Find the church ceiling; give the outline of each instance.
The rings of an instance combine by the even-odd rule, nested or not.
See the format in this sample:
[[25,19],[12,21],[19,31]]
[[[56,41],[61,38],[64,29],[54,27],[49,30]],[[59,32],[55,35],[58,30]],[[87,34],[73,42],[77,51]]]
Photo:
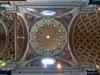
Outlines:
[[94,64],[94,66],[96,65],[100,65],[100,11],[99,11],[96,9],[95,9],[89,13],[82,13],[78,14],[74,21],[73,22],[71,28],[70,26],[69,38],[69,42],[71,50],[74,55],[78,61],[89,62],[90,64]]
[[[2,34],[0,36],[1,36],[0,39],[1,37],[2,41],[5,41],[4,48],[5,49],[1,49],[0,61],[1,60],[11,60],[9,59],[14,60],[14,55],[15,57],[14,53],[15,51],[14,50],[15,46],[14,43],[15,45],[14,36],[14,26],[12,18],[10,18],[12,15],[8,15],[8,16],[1,15],[1,18],[0,16],[1,19],[0,18],[1,23],[1,24],[3,28],[1,29],[0,30],[2,30]],[[2,39],[2,37],[4,38],[6,39]],[[1,47],[3,47],[2,45]],[[9,17],[9,20],[8,18]],[[6,30],[3,30],[4,29]],[[5,36],[4,37],[4,35],[5,35]],[[2,43],[3,45],[3,42]],[[7,44],[8,43],[10,44]]]
[[16,60],[19,61],[24,55],[26,51],[28,40],[27,28],[26,28],[24,20],[19,16],[17,18],[16,33]]
[[[2,24],[2,22],[0,22],[0,48],[1,52],[3,52],[6,42],[6,32]],[[1,55],[2,55],[2,54],[1,53]]]
[[[7,60],[15,61],[20,60],[24,54],[25,52],[25,48],[27,44],[27,33],[25,28],[23,24],[24,24],[24,21],[20,18],[22,17],[17,16],[16,18],[15,14],[7,14],[9,15],[5,14],[2,14],[0,20],[0,32],[1,30],[0,35],[1,33],[0,38],[1,42],[0,40],[1,45],[0,43],[1,47],[0,45],[1,49],[0,47],[1,53],[0,51],[1,56],[0,54],[0,60],[9,61]],[[15,25],[16,23],[16,27]]]
[[48,8],[50,7],[46,8],[37,8],[31,7],[29,8],[34,9],[34,12],[30,10],[29,10],[28,6],[26,9],[29,13],[34,15],[35,16],[42,17],[46,17],[41,14],[41,12],[43,12],[45,10],[52,10],[58,13],[55,13],[57,14],[52,17],[59,17],[67,14],[69,13],[65,13],[70,11],[74,8],[70,6],[67,8]]
[[[100,25],[99,27],[100,21],[100,17],[99,19],[100,14],[98,10],[96,9],[88,13],[80,12],[74,14],[74,12],[69,12],[74,9],[71,8],[70,10],[66,8],[65,10],[61,11],[61,9],[57,9],[57,13],[56,17],[44,17],[46,16],[37,17],[37,15],[41,13],[37,13],[31,12],[26,10],[22,12],[20,9],[16,15],[16,13],[8,14],[1,14],[0,21],[0,40],[2,43],[0,42],[0,51],[1,49],[0,56],[0,60],[8,60],[21,62],[25,61],[24,64],[26,66],[31,66],[36,64],[36,65],[40,66],[39,61],[40,61],[42,57],[54,57],[59,63],[59,61],[68,67],[73,66],[73,62],[88,62],[95,65],[97,64],[100,65]],[[43,9],[38,9],[38,11],[41,11]],[[63,15],[60,14],[63,13]]]
[[[64,14],[64,15],[61,15],[61,13],[57,12],[62,16],[59,19],[57,16],[56,18],[50,17],[44,17],[41,15],[43,17],[37,17],[37,15],[31,14],[29,12],[25,14],[25,17],[29,31],[29,50],[27,52],[25,59],[28,60],[32,59],[34,59],[29,62],[27,63],[31,63],[35,62],[34,58],[38,58],[36,57],[40,58],[38,60],[40,61],[42,57],[48,56],[52,56],[50,57],[54,56],[54,58],[60,61],[65,64],[65,63],[70,65],[68,66],[69,65],[65,65],[68,67],[73,65],[69,63],[72,61],[72,58],[69,51],[68,50],[67,45],[68,41],[67,40],[68,38],[67,33],[67,29],[70,22],[68,21],[71,21],[72,16],[71,14],[65,15],[66,13],[65,12],[70,12],[68,11],[67,10],[67,9],[64,11],[65,10],[61,11],[61,9],[57,9],[57,11],[59,11],[64,12]],[[30,65],[32,64],[28,65],[26,66],[32,66]],[[70,11],[72,9],[71,7]],[[59,16],[59,15],[55,15],[58,16]],[[39,10],[38,8],[37,10]],[[33,11],[32,13],[34,13]],[[34,65],[33,63],[32,65]]]

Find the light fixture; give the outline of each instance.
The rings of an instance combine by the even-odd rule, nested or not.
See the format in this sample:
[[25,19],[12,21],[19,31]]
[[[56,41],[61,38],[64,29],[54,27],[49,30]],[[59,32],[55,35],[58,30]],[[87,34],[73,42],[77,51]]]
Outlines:
[[34,11],[34,9],[32,8],[25,8],[29,11]]
[[62,67],[60,63],[59,63],[56,65],[57,69],[61,69]]
[[55,62],[55,59],[49,57],[47,58],[43,58],[41,61],[42,64],[45,65],[51,65],[55,64],[56,60]]
[[47,35],[47,39],[51,38],[49,37],[51,36]]
[[53,10],[44,10],[40,13],[44,16],[52,16],[56,15],[56,12]]

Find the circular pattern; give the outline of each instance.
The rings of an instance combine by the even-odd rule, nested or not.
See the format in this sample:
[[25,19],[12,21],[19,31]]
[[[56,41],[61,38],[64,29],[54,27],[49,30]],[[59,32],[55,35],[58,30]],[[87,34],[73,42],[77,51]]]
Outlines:
[[37,22],[32,28],[30,32],[30,42],[33,48],[39,53],[45,55],[53,55],[59,53],[64,47],[66,43],[67,39],[66,36],[67,38],[67,33],[65,27],[58,21],[54,19],[50,18],[45,18],[47,19],[43,19]]
[[38,42],[38,46],[42,49],[47,50],[52,50],[56,48],[60,43],[62,35],[58,28],[56,27],[52,24],[48,25],[44,25],[38,29],[39,30],[35,33],[36,39],[35,37],[37,44]]
[[70,43],[70,47],[72,52],[78,61],[90,62],[92,64],[96,65],[96,64],[100,65],[100,12],[99,12],[95,10],[90,13],[79,14],[75,19],[70,29],[70,33],[69,38],[70,42],[68,43]]

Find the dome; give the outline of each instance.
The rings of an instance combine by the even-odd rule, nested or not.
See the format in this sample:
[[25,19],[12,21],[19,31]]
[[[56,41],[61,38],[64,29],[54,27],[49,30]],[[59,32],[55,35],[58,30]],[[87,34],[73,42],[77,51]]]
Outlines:
[[33,26],[30,31],[30,42],[34,50],[40,54],[45,55],[54,55],[58,53],[65,47],[67,40],[67,33],[65,27],[62,25],[64,24],[62,24],[58,21],[52,18],[46,18],[42,19],[36,22]]

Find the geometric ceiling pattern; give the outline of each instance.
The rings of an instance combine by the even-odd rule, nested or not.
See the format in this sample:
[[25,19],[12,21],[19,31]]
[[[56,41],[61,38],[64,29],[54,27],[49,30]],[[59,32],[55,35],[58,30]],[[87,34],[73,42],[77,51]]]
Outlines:
[[[0,18],[1,23],[0,26],[1,24],[3,28],[1,29],[0,30],[2,30],[2,35],[0,32],[1,36],[0,34],[1,37],[0,38],[2,41],[6,41],[5,42],[4,46],[0,46],[3,47],[5,48],[1,49],[0,53],[1,55],[0,56],[0,60],[14,60],[15,55],[14,52],[15,52],[14,47],[15,49],[14,42],[15,44],[14,37],[14,29],[13,18],[10,17],[13,15],[9,15],[11,14],[4,16],[6,15],[1,14],[1,18],[0,16],[1,20]],[[2,37],[5,38],[7,39],[2,39]],[[1,42],[2,44],[4,43],[2,42]],[[9,20],[8,18],[9,16]],[[6,30],[3,30],[4,29]],[[4,37],[4,35],[5,35],[5,36]]]
[[24,24],[23,26],[24,22],[22,18],[21,20],[21,17],[15,15],[17,14],[1,14],[0,21],[0,51],[1,49],[0,54],[0,60],[8,61],[8,60],[12,61],[16,61],[21,59],[24,54],[26,50],[26,48],[25,48],[27,44],[26,42],[27,42],[26,38],[27,40],[27,35],[26,31],[25,27],[26,28]]
[[31,29],[30,34],[30,42],[35,51],[42,55],[51,55],[49,56],[57,54],[60,52],[61,52],[61,50],[65,47],[67,40],[67,35],[66,30],[62,24],[58,21],[52,18],[45,18],[40,20],[34,25],[33,26]]
[[[1,22],[0,23],[0,51],[3,52],[4,51],[4,47],[6,43],[6,32]],[[0,53],[0,56],[2,56],[2,53]],[[0,59],[1,59],[1,58],[0,57]]]
[[73,22],[70,28],[69,37],[69,42],[71,50],[75,57],[78,61],[89,62],[90,64],[99,65],[100,65],[100,11],[99,11],[96,9],[94,9],[94,10],[88,13],[82,13],[78,14],[74,21]]
[[[33,14],[30,14],[28,10],[26,14],[25,12],[23,17],[23,15],[11,14],[2,14],[0,18],[0,40],[2,43],[0,42],[0,60],[6,60],[17,61],[21,61],[21,59],[23,59],[30,62],[28,63],[34,66],[34,64],[41,65],[39,64],[38,64],[43,55],[48,56],[48,55],[51,56],[56,57],[54,58],[58,60],[56,61],[62,61],[60,62],[65,64],[63,65],[72,66],[73,58],[74,56],[77,61],[88,62],[95,65],[97,64],[100,65],[100,24],[100,12],[95,9],[89,13],[79,13],[75,18],[70,26],[70,23],[73,16],[73,13],[61,15],[59,15],[59,17],[49,17],[45,19],[45,17],[38,17]],[[40,58],[35,60],[32,60],[37,57],[40,56]],[[71,10],[67,11],[67,13],[73,9],[71,7]],[[32,41],[35,41],[35,44],[33,44],[34,42]],[[66,9],[64,12],[65,13]],[[46,50],[47,52],[44,51]],[[53,20],[51,19],[53,18]],[[69,33],[68,31],[69,29]],[[68,46],[69,44],[69,48]],[[26,65],[28,65],[27,63]],[[62,14],[62,11],[61,12]],[[44,52],[46,53],[43,53]]]
[[[72,59],[72,58],[68,49],[67,46],[66,42],[64,40],[68,41],[67,40],[67,32],[66,34],[68,26],[72,18],[72,15],[70,14],[66,15],[62,15],[61,13],[63,12],[65,13],[63,14],[67,14],[65,12],[68,12],[70,11],[72,8],[69,10],[69,8],[68,8],[69,11],[68,11],[67,11],[67,8],[63,10],[59,9],[57,9],[57,12],[56,9],[54,10],[58,13],[57,14],[56,16],[60,16],[61,14],[61,17],[60,18],[46,17],[42,17],[42,15],[39,17],[36,16],[34,12],[31,12],[31,15],[28,10],[27,14],[26,12],[24,16],[25,16],[25,19],[27,23],[28,30],[30,43],[29,42],[29,47],[27,53],[25,57],[26,62],[27,61],[32,60],[28,63],[34,65],[35,63],[34,57],[35,58],[36,58],[40,56],[41,57],[37,59],[41,60],[42,57],[45,56],[54,56],[55,58],[56,59],[62,62],[67,66],[69,65],[66,65],[70,63],[67,61],[70,61],[71,63]],[[37,47],[38,48],[37,50],[36,47],[37,46],[39,45],[37,44],[36,46],[34,45],[33,45],[31,41],[35,41],[34,44],[39,41],[40,43],[39,44],[45,42],[44,43],[47,47],[49,46],[50,48],[50,45],[46,44],[45,44],[48,40],[48,44],[49,42],[52,46],[51,42],[52,44],[53,42],[56,43],[53,41],[56,41],[56,39],[59,39],[59,36],[58,34],[60,34],[58,33],[63,34],[64,38],[61,38],[61,41],[63,42],[59,43],[61,45],[58,45],[57,49],[51,50],[39,49],[40,47]],[[48,39],[47,40],[47,36],[48,32],[51,37],[51,40],[50,38]],[[36,12],[39,14],[40,11],[39,10],[38,8],[38,10],[39,12]],[[60,43],[66,44],[65,46]],[[44,40],[40,40],[45,38],[45,40],[43,41]],[[55,36],[58,35],[58,36],[58,37]],[[37,11],[36,8],[35,10]],[[35,40],[38,39],[37,41]],[[57,37],[55,38],[53,37]],[[40,41],[42,41],[44,42],[42,42]],[[59,15],[58,14],[59,12]],[[34,47],[35,46],[35,49]],[[37,63],[38,65],[38,62]]]
[[[59,17],[61,18],[45,17],[42,18],[42,15],[40,18],[33,14],[30,14],[28,11],[25,15],[25,20],[26,20],[29,31],[28,30],[29,34],[29,47],[27,53],[25,57],[25,60],[29,61],[30,59],[31,61],[25,66],[29,66],[28,64],[33,65],[36,63],[38,65],[41,63],[39,62],[43,56],[50,56],[52,57],[53,55],[56,60],[57,58],[57,61],[62,61],[60,62],[67,66],[73,66],[67,61],[72,61],[72,58],[69,51],[68,52],[67,43],[67,28],[69,24],[70,19],[71,21],[72,16],[71,14],[64,16]],[[40,57],[39,56],[41,57],[39,58],[34,60],[34,58]],[[67,10],[66,8],[65,12]],[[38,59],[38,63],[37,61]],[[56,9],[55,10],[56,12]]]

